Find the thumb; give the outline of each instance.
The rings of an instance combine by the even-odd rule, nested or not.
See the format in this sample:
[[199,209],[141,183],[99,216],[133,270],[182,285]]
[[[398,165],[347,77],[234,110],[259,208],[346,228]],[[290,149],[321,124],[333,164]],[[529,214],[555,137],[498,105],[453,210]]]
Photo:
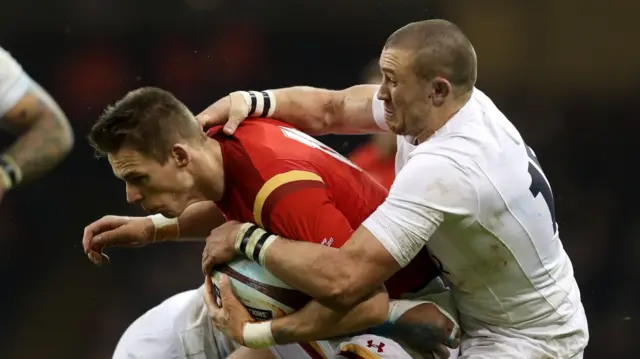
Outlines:
[[228,120],[225,125],[223,129],[224,133],[228,135],[233,134],[242,121],[246,119],[249,114],[250,109],[248,104],[242,92],[237,91],[229,94],[229,113]]
[[232,302],[237,302],[239,303],[233,292],[231,284],[230,279],[227,274],[221,274],[219,283],[220,295],[223,305],[228,304]]

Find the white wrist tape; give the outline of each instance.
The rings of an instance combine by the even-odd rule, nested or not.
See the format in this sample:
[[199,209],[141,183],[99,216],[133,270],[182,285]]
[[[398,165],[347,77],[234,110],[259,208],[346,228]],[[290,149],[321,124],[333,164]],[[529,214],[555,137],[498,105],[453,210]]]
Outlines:
[[[155,214],[147,217],[151,219],[155,229],[154,234],[154,243],[158,238],[158,230],[159,230],[165,227],[172,226],[177,226],[178,236],[179,238],[179,222],[178,218],[168,218],[160,214]],[[168,239],[167,237],[162,239]],[[177,239],[176,237],[172,239]]]
[[388,321],[393,323],[405,313],[415,307],[422,304],[431,304],[435,306],[442,314],[452,321],[454,325],[452,330],[447,340],[447,344],[451,344],[456,337],[460,329],[456,318],[442,307],[436,303],[429,301],[400,300],[391,300],[389,304],[389,308]]
[[17,185],[21,182],[22,178],[22,172],[20,168],[13,158],[8,155],[2,155],[0,158],[0,182],[2,182],[5,189],[8,190]]
[[271,321],[265,321],[267,322],[253,323],[248,323],[244,325],[243,330],[243,338],[245,346],[255,349],[270,347],[276,344],[272,334],[271,327]]
[[0,182],[5,189],[8,190],[12,188],[13,186],[13,182],[11,178],[7,172],[1,167],[0,168]]
[[254,224],[250,223],[244,223],[241,227],[236,236],[235,248],[236,252],[264,266],[266,258],[266,253],[268,248],[278,236],[271,234]]
[[268,118],[272,116],[275,110],[276,106],[276,98],[273,92],[269,90],[260,92],[254,91],[239,91],[242,95],[246,103],[249,108],[248,113],[248,117],[264,117]]

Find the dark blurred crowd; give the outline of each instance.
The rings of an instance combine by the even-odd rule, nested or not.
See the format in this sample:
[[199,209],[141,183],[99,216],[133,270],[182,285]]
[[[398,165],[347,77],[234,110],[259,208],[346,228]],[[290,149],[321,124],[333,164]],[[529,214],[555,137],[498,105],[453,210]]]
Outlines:
[[[99,35],[77,32],[72,26],[52,32],[35,30],[3,35],[0,45],[12,52],[31,76],[41,83],[58,101],[74,125],[78,141],[67,161],[46,179],[11,192],[0,204],[0,278],[3,290],[0,295],[0,358],[109,358],[120,334],[135,318],[174,293],[200,286],[200,244],[161,244],[135,250],[110,250],[111,264],[95,268],[85,257],[80,244],[83,226],[105,214],[143,214],[125,202],[124,185],[112,175],[105,160],[96,160],[84,137],[103,108],[135,87],[153,85],[170,90],[196,112],[230,91],[238,89],[260,89],[301,84],[340,88],[363,81],[362,70],[378,53],[386,37],[399,23],[388,23],[360,42],[347,35],[301,26],[294,31],[285,27],[268,30],[249,21],[223,23],[210,27],[205,37],[198,31],[156,33],[148,29],[124,34]],[[547,88],[513,84],[482,72],[484,68],[498,65],[484,64],[486,47],[476,46],[480,62],[479,87],[493,98],[535,150],[554,190],[561,239],[573,262],[590,324],[591,340],[585,358],[632,358],[634,325],[640,286],[638,206],[640,189],[633,174],[639,125],[640,104],[634,100],[639,86],[609,93],[555,89],[550,96]],[[364,136],[328,136],[320,139],[346,155],[369,139]],[[474,42],[473,23],[459,23]],[[548,87],[553,88],[561,79],[549,76]],[[1,137],[0,144],[7,144],[10,138]],[[505,35],[498,26],[495,35]]]

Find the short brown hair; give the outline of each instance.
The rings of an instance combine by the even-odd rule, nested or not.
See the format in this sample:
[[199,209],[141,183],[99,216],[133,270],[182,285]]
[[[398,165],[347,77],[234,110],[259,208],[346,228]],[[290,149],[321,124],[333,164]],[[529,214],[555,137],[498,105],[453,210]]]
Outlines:
[[174,144],[182,140],[193,141],[202,141],[206,138],[201,127],[187,107],[169,92],[158,88],[150,87],[144,87],[130,92],[112,106],[108,106],[92,128],[89,135],[89,141],[99,155],[118,152],[122,147],[127,146],[139,152],[164,164],[169,159],[169,151]]
[[390,36],[385,44],[385,48],[403,48],[414,53],[414,62],[416,74],[426,80],[430,80],[437,76],[441,76],[447,79],[460,92],[470,91],[476,83],[477,73],[477,58],[472,45],[461,29],[451,22],[440,19],[434,19],[411,23],[399,29]]

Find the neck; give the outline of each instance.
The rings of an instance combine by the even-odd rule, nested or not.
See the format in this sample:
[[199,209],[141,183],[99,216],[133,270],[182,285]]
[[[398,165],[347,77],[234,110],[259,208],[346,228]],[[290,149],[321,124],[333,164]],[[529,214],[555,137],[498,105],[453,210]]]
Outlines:
[[434,134],[438,130],[444,126],[452,117],[456,115],[461,108],[468,102],[472,93],[471,91],[466,93],[451,101],[435,111],[433,111],[433,117],[427,122],[427,126],[420,134],[416,136],[416,141],[418,144],[424,142]]
[[217,140],[207,139],[199,155],[194,157],[193,161],[195,173],[194,177],[200,193],[207,199],[213,201],[217,201],[221,199],[224,193],[224,173],[223,160],[220,145]]

